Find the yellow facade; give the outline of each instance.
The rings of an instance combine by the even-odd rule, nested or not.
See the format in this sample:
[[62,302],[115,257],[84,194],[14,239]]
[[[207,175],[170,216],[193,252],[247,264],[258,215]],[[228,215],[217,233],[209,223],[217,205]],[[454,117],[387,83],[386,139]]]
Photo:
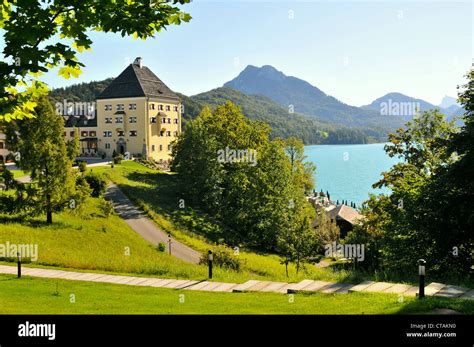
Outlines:
[[181,105],[179,101],[171,99],[163,99],[143,97],[131,98],[103,99],[97,100],[97,123],[98,153],[105,153],[107,157],[112,157],[114,150],[118,154],[129,154],[134,157],[144,157],[158,161],[169,161],[171,152],[170,147],[171,143],[181,131]]

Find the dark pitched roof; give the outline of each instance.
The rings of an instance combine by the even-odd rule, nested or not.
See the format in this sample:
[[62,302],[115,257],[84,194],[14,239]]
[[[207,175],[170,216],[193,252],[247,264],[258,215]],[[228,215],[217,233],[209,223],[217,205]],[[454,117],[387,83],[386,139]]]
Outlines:
[[132,97],[165,97],[179,99],[179,97],[169,88],[146,66],[140,66],[134,63],[129,65],[96,99],[106,99]]
[[97,127],[97,117],[93,117],[89,118],[85,116],[81,115],[83,116],[63,116],[64,118],[64,128],[81,127]]

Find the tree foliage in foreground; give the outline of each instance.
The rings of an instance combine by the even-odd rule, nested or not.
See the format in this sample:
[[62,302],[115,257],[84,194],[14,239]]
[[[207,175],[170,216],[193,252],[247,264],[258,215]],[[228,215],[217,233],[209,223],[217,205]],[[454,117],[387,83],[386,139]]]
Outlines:
[[472,273],[474,238],[474,177],[473,150],[474,146],[473,109],[473,71],[468,74],[469,82],[464,87],[458,98],[466,110],[464,117],[465,125],[458,131],[452,122],[447,122],[444,117],[436,111],[425,112],[407,124],[407,128],[391,135],[386,150],[389,155],[401,157],[404,161],[393,166],[375,186],[380,187],[384,186],[393,190],[391,195],[372,196],[365,212],[366,218],[363,225],[348,236],[350,242],[366,243],[367,254],[365,266],[398,275],[416,274],[417,259],[422,258],[426,260],[429,275],[435,277],[466,279]]
[[7,142],[10,149],[15,153],[16,163],[23,171],[27,172],[35,183],[33,194],[28,197],[28,205],[34,203],[35,213],[46,213],[47,223],[52,223],[52,213],[61,210],[68,206],[75,192],[75,184],[72,169],[72,162],[78,153],[69,152],[63,135],[64,129],[63,118],[55,113],[53,108],[47,97],[42,97],[37,101],[37,105],[34,109],[35,117],[12,121],[6,128]]
[[0,62],[0,119],[10,120],[32,115],[35,105],[34,99],[47,92],[47,86],[38,80],[39,75],[57,67],[59,75],[65,78],[76,77],[81,73],[81,69],[84,65],[77,59],[77,53],[90,49],[92,42],[89,32],[94,31],[132,35],[136,38],[146,39],[170,25],[178,25],[183,21],[188,22],[191,17],[175,5],[189,3],[190,0],[157,1],[143,0],[138,1],[130,0],[54,0],[48,1],[4,0],[0,5],[0,28],[3,33],[4,44],[3,52],[4,60]]

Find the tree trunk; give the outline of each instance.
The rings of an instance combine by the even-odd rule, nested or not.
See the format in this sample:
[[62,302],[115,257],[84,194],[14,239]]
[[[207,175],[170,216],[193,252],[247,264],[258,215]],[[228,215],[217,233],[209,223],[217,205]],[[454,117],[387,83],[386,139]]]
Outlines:
[[286,275],[288,279],[289,276],[288,271],[288,262],[285,262]]
[[52,218],[52,212],[51,203],[51,199],[49,195],[47,195],[47,220],[47,224],[51,224],[53,223]]

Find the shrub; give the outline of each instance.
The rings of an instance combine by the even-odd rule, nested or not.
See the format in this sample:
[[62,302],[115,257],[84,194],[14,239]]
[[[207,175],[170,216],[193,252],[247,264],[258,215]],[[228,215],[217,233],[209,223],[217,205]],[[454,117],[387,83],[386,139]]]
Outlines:
[[16,180],[15,182],[13,173],[5,167],[4,167],[2,172],[0,176],[1,180],[5,186],[5,190],[9,190],[11,188],[15,186]]
[[103,199],[102,199],[100,204],[99,206],[101,211],[106,218],[107,218],[112,214],[114,210],[114,206],[113,205],[110,201]]
[[157,250],[160,252],[165,252],[166,248],[166,247],[165,243],[161,242],[159,242],[157,246]]
[[93,172],[91,172],[84,177],[92,190],[91,196],[95,197],[99,197],[105,192],[107,184],[107,181],[104,176],[101,175]]
[[78,164],[79,171],[83,173],[86,171],[87,167],[87,163],[84,161],[79,161]]
[[124,159],[123,155],[117,155],[113,157],[113,163],[116,164],[120,164],[123,159]]
[[[224,245],[216,245],[213,249],[213,265],[224,268],[231,269],[236,271],[240,271],[241,264],[241,260],[238,255],[235,254],[233,249]],[[206,251],[201,254],[200,264],[207,264],[208,260],[208,252]]]

